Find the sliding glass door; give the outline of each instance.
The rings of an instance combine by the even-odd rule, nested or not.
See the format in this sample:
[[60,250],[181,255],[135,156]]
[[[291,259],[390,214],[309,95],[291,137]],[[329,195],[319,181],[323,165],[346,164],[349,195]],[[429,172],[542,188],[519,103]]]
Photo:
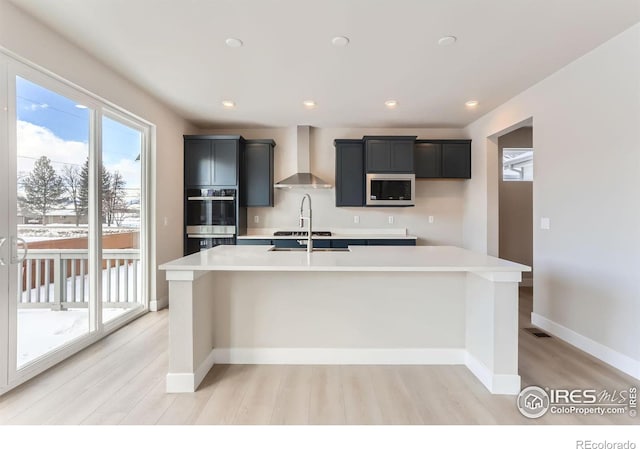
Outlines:
[[11,296],[16,299],[16,325],[17,341],[15,365],[18,369],[89,333],[90,266],[93,262],[89,257],[89,227],[88,202],[93,186],[89,183],[88,172],[83,178],[83,168],[88,164],[91,121],[94,112],[85,107],[79,108],[77,102],[20,76],[15,76],[16,162],[13,175],[16,196],[9,202],[16,204],[12,214],[15,239],[10,245],[15,253],[12,266],[14,281]]
[[141,307],[143,282],[141,258],[142,202],[142,152],[145,138],[144,131],[124,118],[113,114],[102,116],[102,171],[101,175],[102,203],[102,264],[103,268],[102,283],[102,321],[106,323]]
[[146,240],[146,161],[149,144],[150,126],[86,93],[0,53],[0,99],[3,103],[0,175],[0,324],[0,360],[0,393],[60,361],[146,310],[147,249]]

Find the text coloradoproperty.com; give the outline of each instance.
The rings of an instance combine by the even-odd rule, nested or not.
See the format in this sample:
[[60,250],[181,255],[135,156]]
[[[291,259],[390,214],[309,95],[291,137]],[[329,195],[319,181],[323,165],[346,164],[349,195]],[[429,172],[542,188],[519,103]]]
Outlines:
[[555,405],[550,407],[549,411],[553,414],[572,414],[591,415],[620,414],[624,414],[628,411],[626,407],[607,407],[597,406],[593,407],[568,406],[557,406]]

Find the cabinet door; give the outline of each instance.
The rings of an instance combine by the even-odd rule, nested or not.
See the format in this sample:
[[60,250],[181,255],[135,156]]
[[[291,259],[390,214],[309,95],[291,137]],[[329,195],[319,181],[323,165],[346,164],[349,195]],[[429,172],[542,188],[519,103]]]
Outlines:
[[362,143],[355,142],[353,143],[336,143],[336,207],[353,206],[364,206],[364,168],[363,147]]
[[331,247],[334,248],[346,248],[349,246],[362,246],[366,245],[366,240],[362,239],[339,239],[335,240],[331,240]]
[[391,165],[391,172],[408,173],[413,173],[414,169],[414,142],[410,141],[390,141]]
[[441,177],[441,159],[442,145],[438,143],[417,143],[415,146],[415,170],[416,178],[436,178]]
[[471,148],[470,143],[443,143],[442,154],[442,177],[447,178],[471,178]]
[[223,186],[232,186],[237,185],[237,155],[238,143],[234,140],[221,140],[214,142],[213,155],[213,184]]
[[262,239],[237,239],[237,245],[273,245],[273,241],[272,240]]
[[190,186],[206,186],[212,184],[212,172],[211,167],[212,148],[211,141],[207,140],[185,140],[184,144],[185,148],[184,162],[185,166],[185,185]]
[[273,206],[273,150],[271,145],[264,143],[247,143],[244,150],[243,167],[244,172],[243,181],[243,206],[252,207],[264,207]]
[[370,246],[416,246],[416,239],[371,239],[366,242]]
[[[276,239],[273,241],[275,246],[279,248],[307,248],[307,238],[300,238],[298,239]],[[312,239],[312,244],[314,248],[329,248],[331,240],[327,239],[320,240],[316,240]]]
[[391,158],[391,142],[379,140],[369,140],[366,144],[366,172],[390,172],[392,163]]

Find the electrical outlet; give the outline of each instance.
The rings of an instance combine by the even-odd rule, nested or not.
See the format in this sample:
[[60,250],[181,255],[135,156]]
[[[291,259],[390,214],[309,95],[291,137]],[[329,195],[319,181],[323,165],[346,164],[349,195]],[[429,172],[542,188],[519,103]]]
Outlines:
[[550,228],[550,218],[546,217],[541,217],[540,224],[540,228],[544,230],[549,230]]
[[260,216],[256,215],[254,217],[254,223],[257,223],[255,224],[259,223],[260,219],[259,221],[259,217]]
[[428,223],[433,224],[434,222],[434,217],[435,216],[431,215],[429,216],[428,217]]
[[394,224],[394,216],[388,216],[388,224]]
[[357,215],[356,214],[353,218],[353,223],[355,224],[359,224],[360,222],[360,217]]

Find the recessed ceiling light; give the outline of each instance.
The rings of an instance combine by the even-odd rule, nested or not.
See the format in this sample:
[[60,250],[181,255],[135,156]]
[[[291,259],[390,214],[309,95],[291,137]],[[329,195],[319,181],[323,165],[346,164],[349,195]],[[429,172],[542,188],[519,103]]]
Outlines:
[[386,107],[391,109],[397,107],[398,103],[398,101],[393,99],[390,99],[386,101],[384,103]]
[[348,45],[350,41],[347,37],[343,36],[337,36],[331,39],[331,41],[334,46],[339,47],[344,47]]
[[75,107],[79,109],[87,109],[87,106],[80,104],[76,104]]
[[316,103],[314,100],[304,100],[303,103],[304,106],[308,108],[312,108],[316,107],[317,104]]
[[230,100],[224,100],[223,99],[222,104],[225,108],[234,108],[236,103]]
[[457,39],[455,36],[443,36],[445,37],[441,37],[438,41],[439,46],[448,46],[452,45],[456,43]]
[[234,48],[238,48],[243,46],[243,44],[242,40],[235,38],[228,38],[225,40],[225,44],[229,47]]
[[478,105],[478,101],[476,100],[470,100],[465,103],[465,105],[468,107],[476,107]]

